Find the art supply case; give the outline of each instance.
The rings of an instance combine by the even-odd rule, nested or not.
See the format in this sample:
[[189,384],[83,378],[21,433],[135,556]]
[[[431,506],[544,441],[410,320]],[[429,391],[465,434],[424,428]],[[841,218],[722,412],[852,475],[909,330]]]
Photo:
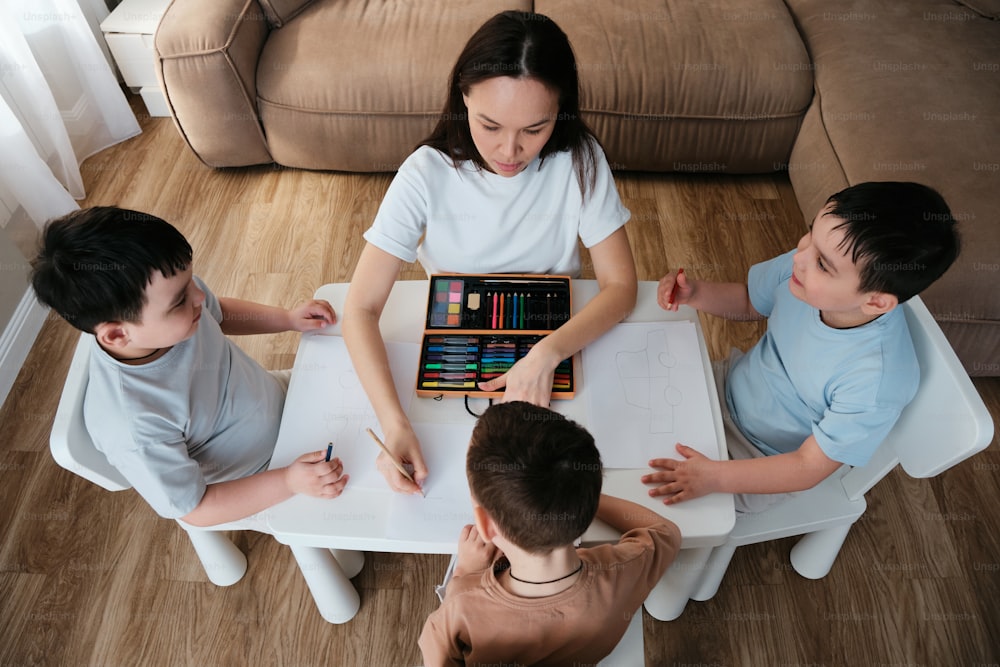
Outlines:
[[[483,392],[477,383],[493,379],[505,373],[539,341],[569,319],[572,312],[570,277],[557,275],[485,274],[435,274],[430,276],[425,332],[422,341],[416,388],[417,395],[427,397],[459,397],[463,396],[500,397],[504,392]],[[555,372],[552,399],[570,399],[576,393],[573,357],[561,361]]]

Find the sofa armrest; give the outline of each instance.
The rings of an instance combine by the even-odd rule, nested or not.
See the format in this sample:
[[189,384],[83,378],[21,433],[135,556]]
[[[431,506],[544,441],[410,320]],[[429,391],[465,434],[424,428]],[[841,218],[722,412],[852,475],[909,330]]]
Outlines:
[[197,156],[210,167],[242,166],[272,162],[257,112],[256,89],[256,70],[259,57],[271,29],[264,12],[257,0],[173,0],[162,18],[155,37],[156,68],[163,92],[177,128]]

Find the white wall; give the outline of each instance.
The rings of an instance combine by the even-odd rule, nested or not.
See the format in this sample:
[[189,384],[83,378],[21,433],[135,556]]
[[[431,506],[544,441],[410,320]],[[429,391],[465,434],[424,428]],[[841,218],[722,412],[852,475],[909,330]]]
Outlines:
[[0,186],[0,403],[5,401],[21,367],[36,338],[47,315],[47,309],[38,304],[29,283],[30,264],[28,258],[33,256],[38,234],[37,228],[20,207],[14,207],[12,196]]

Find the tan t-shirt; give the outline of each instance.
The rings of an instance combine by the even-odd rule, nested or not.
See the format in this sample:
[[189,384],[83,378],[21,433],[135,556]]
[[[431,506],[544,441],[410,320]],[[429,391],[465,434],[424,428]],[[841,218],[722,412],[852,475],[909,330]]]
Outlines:
[[581,575],[573,586],[553,596],[542,598],[523,598],[507,592],[499,582],[493,568],[451,579],[443,605],[428,617],[419,640],[426,667],[492,665],[580,665],[595,664],[611,652],[624,634],[631,619],[675,557],[682,540],[676,525],[664,523],[653,527],[633,530],[623,535],[619,543],[579,549],[578,554],[584,565]]

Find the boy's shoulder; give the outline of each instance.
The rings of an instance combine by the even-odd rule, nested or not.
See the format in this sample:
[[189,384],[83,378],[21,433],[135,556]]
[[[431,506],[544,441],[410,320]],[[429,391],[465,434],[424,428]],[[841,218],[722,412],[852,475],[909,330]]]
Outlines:
[[679,528],[671,522],[663,522],[652,526],[633,529],[623,534],[618,543],[612,544],[605,544],[579,550],[580,556],[600,572],[615,572],[620,573],[629,569],[636,569],[636,576],[644,576],[658,579],[674,559],[681,548],[681,534]]
[[616,546],[624,554],[630,557],[636,557],[645,551],[653,551],[663,555],[675,554],[680,549],[681,541],[681,533],[677,525],[669,521],[664,521],[653,525],[630,530],[623,534]]

